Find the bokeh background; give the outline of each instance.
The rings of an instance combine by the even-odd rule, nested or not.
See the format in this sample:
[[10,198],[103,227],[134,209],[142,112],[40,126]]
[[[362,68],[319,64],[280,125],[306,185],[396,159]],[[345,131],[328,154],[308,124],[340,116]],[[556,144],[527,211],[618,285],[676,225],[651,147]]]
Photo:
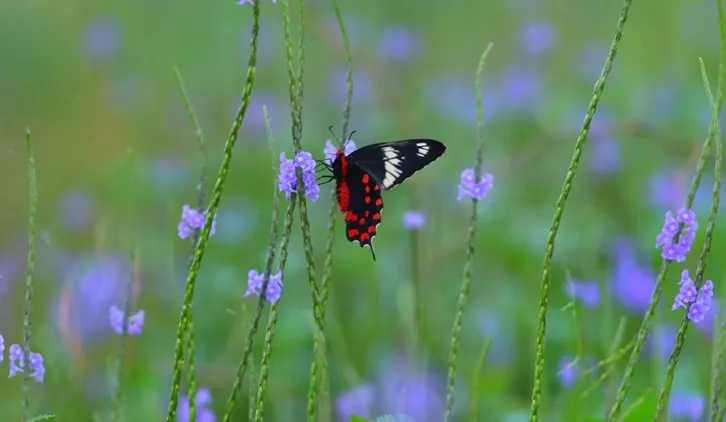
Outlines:
[[[386,196],[384,222],[375,241],[378,261],[373,264],[369,252],[345,241],[339,217],[329,312],[331,421],[354,411],[371,417],[387,412],[407,413],[418,421],[442,420],[450,334],[462,275],[470,203],[455,201],[460,172],[473,164],[476,118],[474,77],[477,60],[488,42],[493,42],[483,81],[486,141],[484,171],[494,175],[494,188],[480,205],[473,284],[463,327],[456,397],[456,420],[466,420],[473,406],[482,421],[526,421],[531,393],[542,256],[554,206],[577,133],[610,43],[621,4],[589,0],[423,1],[340,1],[352,45],[355,87],[351,125],[358,145],[417,136],[443,140],[449,148],[443,158]],[[31,386],[35,413],[56,413],[61,421],[104,420],[111,404],[119,336],[109,327],[108,307],[122,304],[125,283],[133,276],[133,310],[145,309],[144,333],[130,338],[124,380],[123,416],[128,422],[163,419],[168,401],[174,341],[190,244],[176,236],[182,205],[197,203],[198,146],[171,68],[179,67],[207,140],[208,177],[213,180],[245,79],[252,6],[226,2],[172,2],[164,0],[130,0],[122,2],[0,2],[0,177],[2,189],[0,236],[0,329],[7,345],[21,342],[27,243],[28,187],[24,129],[30,126],[37,156],[39,188],[38,246],[32,348],[45,355],[46,381]],[[603,415],[619,382],[624,359],[602,386],[593,385],[600,373],[578,377],[580,370],[609,355],[619,320],[626,317],[624,344],[635,334],[650,295],[660,254],[653,246],[665,212],[682,206],[710,116],[696,58],[703,57],[715,88],[719,43],[714,0],[667,1],[641,0],[634,3],[621,47],[595,119],[558,238],[549,313],[543,421],[580,420]],[[244,298],[248,269],[263,270],[274,182],[261,105],[269,107],[278,151],[292,152],[281,6],[264,0],[256,85],[235,151],[217,223],[198,281],[195,301],[198,384],[211,392],[210,409],[221,416],[241,354],[255,298]],[[312,314],[300,234],[294,230],[272,360],[266,416],[271,421],[304,421],[312,346]],[[303,146],[320,158],[330,124],[339,132],[345,91],[345,65],[339,30],[329,1],[306,1],[307,54]],[[695,270],[696,252],[684,263],[673,266],[628,402],[645,398],[630,420],[650,419],[682,310],[669,311],[681,269]],[[673,420],[700,420],[708,393],[713,314],[689,333],[674,383]],[[322,267],[331,184],[309,208],[317,267]],[[0,408],[8,421],[20,418],[20,379],[0,377]],[[724,228],[717,226],[708,274],[722,297]],[[702,223],[694,250],[700,249],[713,179],[709,168],[694,207]],[[426,225],[415,233],[405,228],[402,216],[411,209],[426,213]],[[478,388],[474,375],[487,336],[493,343]],[[566,290],[568,276],[579,285],[575,320]],[[132,233],[139,233],[139,250],[134,263],[129,259]],[[241,400],[235,420],[247,420],[247,401]],[[259,366],[261,332],[253,360]],[[566,365],[579,353],[577,365]]]

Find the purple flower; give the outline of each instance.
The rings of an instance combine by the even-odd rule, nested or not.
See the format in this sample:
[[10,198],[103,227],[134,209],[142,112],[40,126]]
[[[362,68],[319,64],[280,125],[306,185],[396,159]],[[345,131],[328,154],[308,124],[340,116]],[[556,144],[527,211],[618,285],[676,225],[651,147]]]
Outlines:
[[122,26],[116,17],[103,17],[94,19],[86,28],[84,36],[84,47],[86,59],[90,61],[109,59],[116,55],[122,44]]
[[10,345],[9,353],[10,367],[9,374],[9,378],[15,376],[18,372],[22,372],[25,365],[24,356],[21,346],[17,344]]
[[648,353],[655,355],[663,359],[668,359],[674,346],[677,335],[677,328],[670,324],[662,323],[654,326],[653,328],[648,334],[646,341],[646,346]]
[[560,384],[565,388],[569,388],[574,385],[580,372],[579,365],[575,357],[566,356],[560,357],[558,368],[558,373],[557,373]]
[[[671,211],[666,212],[663,226],[660,233],[656,236],[656,248],[662,247],[661,255],[665,259],[680,262],[684,261],[695,239],[695,231],[697,228],[695,214],[691,209],[682,208],[674,218]],[[674,239],[679,227],[679,223],[684,224],[684,229],[677,242],[674,243]]]
[[335,402],[335,411],[339,420],[344,421],[348,421],[352,415],[354,415],[368,418],[371,417],[371,408],[374,403],[375,393],[374,387],[369,384],[362,384],[351,389],[339,395]]
[[445,394],[443,381],[438,375],[426,368],[408,361],[404,358],[398,356],[393,364],[386,369],[380,383],[379,392],[381,407],[380,412],[389,414],[398,413],[406,415],[419,422],[425,422],[442,421],[444,413]]
[[[265,293],[265,297],[269,302],[274,304],[280,298],[283,285],[282,274],[279,270],[276,274],[270,274],[269,279]],[[248,288],[243,297],[253,295],[259,296],[264,283],[264,275],[253,269],[248,272]]]
[[572,299],[579,299],[587,308],[593,308],[598,305],[600,297],[598,284],[594,281],[585,281],[571,280],[563,284],[563,287],[568,297]]
[[593,140],[593,148],[594,150],[590,156],[590,167],[593,172],[598,175],[604,176],[612,174],[616,172],[620,169],[621,163],[620,143],[612,137],[598,137]]
[[[144,324],[145,314],[144,310],[140,310],[128,318],[126,322],[127,326],[126,327],[128,335],[140,335]],[[122,334],[124,321],[124,312],[120,308],[113,304],[109,309],[109,318],[112,329],[118,334]]]
[[711,280],[707,280],[698,292],[696,299],[690,306],[687,315],[689,319],[696,323],[700,322],[705,318],[709,311],[711,306],[713,294],[713,284]]
[[284,152],[280,154],[280,166],[278,178],[278,190],[286,192],[286,197],[289,198],[291,193],[296,192],[297,180],[295,167],[299,167],[303,172],[302,177],[304,185],[305,193],[306,198],[314,202],[318,200],[320,191],[315,172],[316,162],[309,152],[301,151],[296,154],[293,160],[287,159]]
[[[195,231],[203,228],[207,213],[207,211],[201,212],[187,204],[183,206],[181,219],[178,225],[178,235],[181,239],[185,239],[191,236]],[[212,222],[210,236],[214,235],[216,231],[216,213]]]
[[85,192],[78,190],[73,190],[65,193],[61,199],[60,203],[61,221],[65,228],[72,231],[78,231],[83,229],[93,222],[96,212],[95,202],[93,198]]
[[413,211],[406,211],[403,216],[403,226],[408,230],[418,230],[422,228],[426,223],[426,214],[420,211],[411,210]]
[[613,292],[618,301],[626,308],[635,313],[643,313],[647,309],[651,295],[655,286],[655,276],[650,268],[642,265],[638,261],[635,251],[628,239],[618,239],[615,243],[613,249],[613,258],[614,262],[610,281],[613,288]]
[[[212,395],[208,388],[199,388],[196,393],[195,400],[196,417],[194,422],[215,422],[215,415],[212,409],[208,407],[212,401]],[[177,422],[190,422],[190,417],[189,413],[190,401],[188,395],[180,395],[177,411],[178,417]]]
[[421,41],[419,37],[406,28],[399,26],[394,26],[386,29],[381,36],[379,49],[382,56],[391,61],[404,62],[414,60],[418,55],[421,49]]
[[530,107],[538,101],[541,97],[542,85],[540,76],[536,71],[531,68],[519,66],[513,66],[502,75],[500,80],[499,85],[503,90],[502,95],[502,100],[505,106],[514,111]]
[[698,293],[694,283],[689,275],[689,271],[687,269],[682,271],[681,281],[679,282],[680,286],[679,292],[676,296],[674,302],[672,306],[672,310],[675,310],[681,307],[687,308],[689,304],[695,301]]
[[557,33],[554,27],[551,23],[544,21],[533,21],[527,23],[520,32],[518,37],[519,43],[531,56],[538,56],[544,54],[552,48],[557,41]]
[[701,395],[694,392],[674,392],[671,397],[669,404],[669,418],[683,418],[695,422],[701,420],[704,414],[705,408],[705,398]]
[[4,338],[1,334],[0,336],[0,361],[1,363],[4,359],[4,351],[5,349]]
[[[331,164],[334,162],[338,148],[330,141],[332,140],[327,140],[324,149],[324,153],[326,161]],[[353,140],[347,140],[345,143],[344,154],[347,156],[358,148]]]
[[457,200],[461,201],[468,196],[478,200],[484,199],[489,191],[493,186],[493,176],[487,173],[482,175],[478,184],[475,180],[475,174],[473,169],[469,168],[464,170],[461,174],[460,179],[460,183],[458,187],[458,193]]
[[28,363],[29,368],[33,371],[30,375],[37,383],[43,383],[45,371],[43,358],[41,354],[39,353],[30,352],[29,356]]

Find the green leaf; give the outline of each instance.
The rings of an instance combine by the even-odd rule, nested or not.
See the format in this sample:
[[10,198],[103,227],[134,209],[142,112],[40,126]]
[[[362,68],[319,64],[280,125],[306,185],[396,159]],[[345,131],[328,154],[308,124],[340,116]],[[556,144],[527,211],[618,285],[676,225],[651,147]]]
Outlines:
[[43,414],[45,415],[40,415],[26,421],[27,422],[45,422],[52,421],[56,419],[56,416],[51,414]]
[[369,419],[362,417],[354,415],[351,415],[350,420],[350,422],[371,422]]

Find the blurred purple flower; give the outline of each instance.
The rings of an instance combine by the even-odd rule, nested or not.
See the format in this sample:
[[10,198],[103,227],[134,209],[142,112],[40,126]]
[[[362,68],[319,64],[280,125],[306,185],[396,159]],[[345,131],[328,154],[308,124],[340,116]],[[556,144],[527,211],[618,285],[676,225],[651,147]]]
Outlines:
[[644,313],[648,306],[652,292],[655,286],[655,276],[650,268],[639,264],[637,260],[637,257],[632,245],[628,239],[618,239],[615,243],[613,249],[613,267],[611,275],[611,284],[615,298],[628,310],[635,313]]
[[[352,77],[355,89],[355,94],[353,100],[354,105],[359,104],[364,104],[372,102],[375,88],[372,78],[368,73],[361,71],[354,71]],[[337,104],[342,104],[346,101],[347,91],[347,72],[344,66],[334,71],[331,80],[331,88],[332,100]]]
[[[126,321],[127,335],[140,335],[144,324],[145,316],[144,310],[140,310],[129,317]],[[124,311],[115,305],[114,305],[109,308],[109,319],[112,329],[118,334],[122,334],[125,317],[124,316]]]
[[561,386],[568,388],[572,387],[575,383],[580,372],[579,363],[575,361],[575,358],[570,356],[563,356],[559,358],[558,371],[558,378]]
[[467,196],[478,200],[484,199],[489,191],[493,188],[493,176],[489,173],[481,175],[479,182],[476,181],[476,176],[473,168],[463,170],[460,176],[460,182],[458,189],[457,201],[461,201],[467,197]]
[[85,228],[94,221],[96,213],[96,205],[94,200],[88,193],[78,190],[72,190],[65,193],[60,200],[60,208],[61,220],[64,227],[71,231],[79,231]]
[[115,17],[102,17],[96,18],[89,23],[85,30],[84,37],[84,55],[89,62],[109,59],[116,55],[122,46],[123,30],[121,22]]
[[9,377],[13,377],[19,372],[23,372],[24,370],[25,363],[23,351],[20,345],[16,344],[12,344],[9,349],[9,358],[10,362]]
[[369,418],[372,416],[372,407],[374,403],[375,393],[374,387],[370,384],[362,384],[340,394],[335,401],[335,413],[339,420],[348,422],[353,415]]
[[518,39],[520,46],[532,56],[538,56],[550,51],[557,41],[557,31],[551,23],[546,21],[536,20],[527,22],[519,33]]
[[1,334],[0,336],[0,361],[1,363],[4,359],[4,353],[5,349],[4,338]]
[[686,196],[686,187],[679,179],[677,173],[670,169],[664,169],[651,176],[650,183],[650,187],[653,203],[659,209],[670,209],[678,207],[682,203]]
[[601,71],[609,50],[609,46],[605,44],[588,42],[584,44],[578,57],[576,57],[576,67],[578,70],[581,77],[589,81],[599,77]]
[[[327,140],[324,149],[324,154],[329,164],[333,163],[336,157],[336,153],[338,148],[333,144],[331,140]],[[358,148],[353,140],[347,140],[345,143],[344,154],[347,156]]]
[[[662,247],[662,257],[667,260],[673,260],[677,262],[681,262],[685,260],[686,255],[690,250],[695,239],[697,226],[695,214],[692,210],[683,208],[678,213],[675,218],[670,210],[665,213],[665,221],[660,233],[656,236],[656,248]],[[674,243],[675,237],[678,231],[679,223],[684,224],[685,227],[678,238],[678,241]]]
[[[470,78],[457,75],[436,75],[428,82],[425,96],[428,106],[447,118],[455,119],[461,123],[474,125],[477,119],[476,98],[473,82]],[[497,110],[497,102],[493,83],[489,83],[484,79],[482,91],[483,111],[486,119],[492,119]]]
[[[216,419],[214,412],[210,407],[212,400],[212,396],[209,389],[203,387],[198,389],[195,398],[196,417],[194,422],[214,422]],[[188,395],[180,395],[179,402],[177,409],[177,422],[190,422],[190,417],[189,413],[190,401]]]
[[510,68],[502,75],[499,84],[502,90],[501,95],[501,99],[504,106],[511,111],[518,111],[524,109],[530,109],[536,106],[541,97],[542,85],[540,76],[535,69],[523,67],[518,65]]
[[415,60],[420,53],[422,40],[410,30],[400,26],[392,26],[385,29],[381,35],[379,47],[380,54],[386,59],[398,62],[405,62]]
[[44,361],[43,356],[39,353],[30,352],[29,354],[28,365],[29,369],[33,371],[29,376],[34,379],[36,383],[43,383],[45,374]]
[[669,418],[683,418],[695,422],[700,421],[704,414],[705,408],[705,398],[700,394],[693,392],[674,392],[671,396],[669,404]]
[[621,167],[621,158],[620,143],[616,140],[610,137],[595,137],[592,142],[593,144],[590,156],[590,168],[596,175],[605,176],[610,175],[617,172]]
[[714,320],[718,317],[720,317],[718,309],[718,304],[716,299],[712,299],[712,300],[708,308],[704,314],[702,319],[700,323],[695,324],[696,329],[703,335],[709,337],[713,337],[714,329],[716,325]]
[[654,326],[650,331],[646,339],[646,352],[659,357],[663,360],[668,359],[675,344],[678,329],[671,324],[661,323]]
[[[202,212],[193,208],[189,205],[185,204],[182,209],[182,214],[181,219],[178,225],[178,235],[180,239],[185,239],[191,236],[195,231],[203,228],[205,222],[207,211]],[[210,232],[210,236],[214,235],[216,231],[216,221],[217,217],[215,213]]]
[[381,413],[399,413],[410,417],[417,422],[437,422],[442,420],[444,413],[445,392],[443,380],[436,374],[424,367],[418,367],[404,358],[398,357],[391,366],[386,369],[380,383]]
[[288,200],[291,193],[296,192],[297,182],[296,167],[301,168],[305,192],[305,197],[313,202],[319,200],[320,188],[316,179],[316,175],[315,171],[316,163],[309,152],[299,151],[293,159],[287,159],[284,152],[280,153],[280,166],[278,180],[278,188],[280,192],[284,191]]
[[[290,113],[285,113],[280,101],[274,93],[261,91],[252,94],[242,125],[243,130],[255,132],[264,133],[265,129],[265,122],[263,106],[266,106],[271,117],[271,119],[275,119],[276,123],[282,125],[283,121],[276,121],[279,119],[287,119]],[[239,100],[235,100],[230,106],[230,116],[236,116],[240,104]],[[248,42],[248,34],[245,34],[245,41]],[[265,138],[260,137],[263,142]]]
[[427,219],[426,214],[421,211],[412,210],[410,211],[406,211],[403,215],[403,225],[405,229],[410,230],[418,230],[424,227]]
[[581,301],[587,308],[593,308],[598,305],[600,300],[599,287],[596,281],[581,281],[573,279],[564,283],[563,284],[563,288],[567,296],[571,299],[576,299]]
[[[276,274],[270,274],[269,279],[265,293],[265,297],[269,302],[274,304],[280,298],[283,285],[282,274],[279,270]],[[248,273],[248,287],[244,295],[246,297],[253,295],[259,296],[264,284],[264,274],[260,274],[257,270],[252,269]]]

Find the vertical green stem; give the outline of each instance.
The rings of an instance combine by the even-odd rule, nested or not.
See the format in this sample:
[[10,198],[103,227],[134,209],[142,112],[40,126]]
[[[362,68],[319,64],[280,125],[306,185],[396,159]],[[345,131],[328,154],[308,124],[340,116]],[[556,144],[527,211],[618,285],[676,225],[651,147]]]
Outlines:
[[[31,321],[33,290],[33,283],[35,268],[35,245],[37,226],[36,220],[37,214],[37,179],[35,158],[31,142],[30,128],[26,128],[26,146],[28,154],[29,176],[29,234],[28,253],[24,313],[23,334],[24,354],[26,361],[30,355],[31,331]],[[23,420],[28,420],[30,408],[29,389],[30,373],[28,370],[23,378],[22,387],[23,400],[22,411]]]

